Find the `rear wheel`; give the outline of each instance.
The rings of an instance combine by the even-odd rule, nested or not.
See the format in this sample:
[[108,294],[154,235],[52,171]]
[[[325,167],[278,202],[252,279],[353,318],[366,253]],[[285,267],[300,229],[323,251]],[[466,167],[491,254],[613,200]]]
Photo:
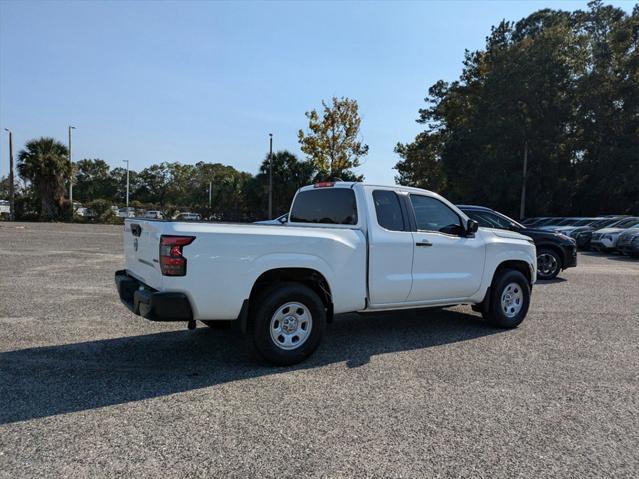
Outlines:
[[312,354],[318,346],[324,331],[326,320],[326,314],[325,307],[319,296],[311,289],[299,283],[281,283],[256,298],[255,307],[251,316],[253,332],[252,342],[257,353],[269,363],[280,366],[292,365],[301,362]]
[[503,270],[498,272],[491,286],[491,291],[490,302],[487,310],[482,313],[485,320],[495,326],[503,328],[515,328],[522,322],[526,315],[529,308],[530,300],[530,287],[527,279],[522,273],[516,270]]
[[554,251],[549,249],[541,248],[537,254],[537,278],[541,280],[549,280],[555,278],[559,273],[561,271],[562,263],[560,256]]

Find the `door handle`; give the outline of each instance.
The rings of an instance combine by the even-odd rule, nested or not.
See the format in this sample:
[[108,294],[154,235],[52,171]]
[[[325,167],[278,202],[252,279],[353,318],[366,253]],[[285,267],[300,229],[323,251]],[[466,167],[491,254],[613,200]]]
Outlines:
[[417,245],[415,246],[428,247],[429,247],[433,245],[432,243],[427,240],[423,240],[419,242],[414,243]]

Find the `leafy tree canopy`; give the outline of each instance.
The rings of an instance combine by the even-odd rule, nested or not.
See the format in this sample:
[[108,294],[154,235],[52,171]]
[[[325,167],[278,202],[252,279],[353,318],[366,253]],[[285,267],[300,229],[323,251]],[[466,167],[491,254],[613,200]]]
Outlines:
[[67,147],[53,138],[42,137],[27,142],[24,149],[18,153],[17,168],[20,176],[31,184],[40,202],[40,218],[45,219],[53,219],[60,216],[65,189],[65,184],[71,176],[71,164],[69,160]]
[[322,100],[322,110],[321,114],[314,109],[305,113],[308,120],[308,131],[299,130],[298,137],[302,152],[306,154],[308,159],[317,171],[317,179],[325,179],[336,177],[346,180],[362,180],[363,176],[357,176],[351,170],[361,165],[361,160],[368,152],[368,145],[362,143],[359,138],[361,121],[359,114],[357,101],[343,97],[339,98],[333,97],[330,105]]
[[629,16],[621,10],[596,1],[590,3],[588,11],[567,12],[548,9],[541,10],[517,22],[502,22],[491,30],[483,50],[466,53],[461,77],[450,84],[440,80],[429,89],[425,107],[419,110],[418,121],[426,127],[410,144],[397,144],[396,151],[401,158],[396,166],[398,183],[437,189],[456,201],[487,205],[517,216],[522,180],[523,150],[528,149],[527,215],[630,213],[639,211],[639,7]]

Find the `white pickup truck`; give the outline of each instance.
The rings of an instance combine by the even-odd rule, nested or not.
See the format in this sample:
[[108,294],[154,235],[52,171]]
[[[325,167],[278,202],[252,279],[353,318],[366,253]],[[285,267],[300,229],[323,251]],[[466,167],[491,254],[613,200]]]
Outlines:
[[503,230],[481,229],[455,206],[437,194],[419,189],[397,186],[382,186],[345,182],[324,182],[302,188],[296,193],[287,221],[281,225],[202,223],[133,219],[126,219],[124,229],[125,268],[114,275],[121,300],[136,314],[155,321],[187,321],[191,329],[197,320],[211,326],[234,324],[252,339],[251,343],[260,356],[276,365],[294,364],[308,357],[318,346],[326,324],[338,313],[424,308],[469,304],[494,326],[509,328],[517,327],[527,314],[532,286],[536,278],[536,252],[532,240],[520,234]]

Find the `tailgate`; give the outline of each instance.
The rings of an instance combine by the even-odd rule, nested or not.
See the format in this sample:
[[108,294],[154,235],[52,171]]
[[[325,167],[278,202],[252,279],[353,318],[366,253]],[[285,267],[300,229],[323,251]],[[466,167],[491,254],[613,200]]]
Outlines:
[[163,277],[160,270],[159,257],[159,247],[160,239],[163,223],[162,221],[151,221],[139,219],[126,219],[125,222],[123,244],[124,242],[125,262],[125,267],[128,273],[135,277],[147,285],[155,289],[161,289]]

